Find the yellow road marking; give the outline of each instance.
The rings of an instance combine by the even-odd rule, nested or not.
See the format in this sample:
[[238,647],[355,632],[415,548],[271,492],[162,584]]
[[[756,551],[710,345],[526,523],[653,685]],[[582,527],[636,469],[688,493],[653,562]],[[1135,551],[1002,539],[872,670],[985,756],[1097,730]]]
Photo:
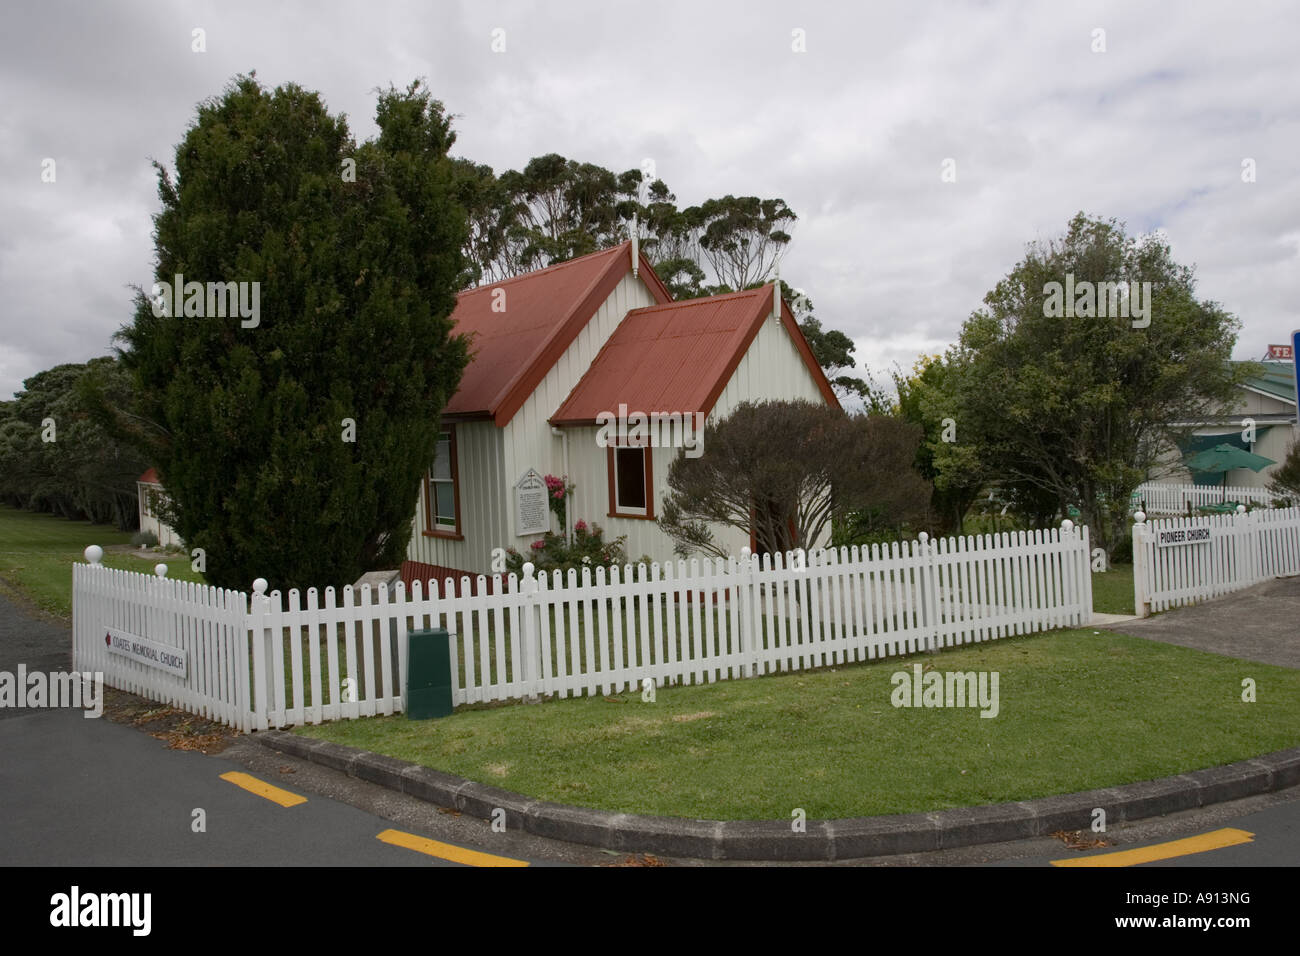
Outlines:
[[307,798],[272,785],[243,772],[229,772],[221,775],[221,779],[232,783],[249,792],[265,798],[284,807],[290,807],[307,802]]
[[463,848],[392,829],[388,829],[377,835],[377,839],[387,843],[443,859],[476,867],[528,867],[529,862],[485,853]]
[[1167,859],[1253,842],[1254,833],[1234,828],[1225,828],[1192,837],[1145,847],[1113,852],[1094,856],[1050,861],[1053,866],[1064,867],[1123,867]]

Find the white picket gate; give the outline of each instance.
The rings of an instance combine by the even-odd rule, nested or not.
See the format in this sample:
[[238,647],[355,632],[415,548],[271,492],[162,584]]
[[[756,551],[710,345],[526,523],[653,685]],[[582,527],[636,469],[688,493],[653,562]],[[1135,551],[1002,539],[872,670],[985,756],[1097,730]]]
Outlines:
[[[607,568],[540,575],[478,577],[477,587],[430,584],[384,588],[267,591],[259,579],[252,596],[88,565],[74,567],[74,657],[77,668],[104,670],[107,682],[247,730],[401,712],[404,708],[407,631],[443,627],[450,633],[453,704],[551,695],[613,694],[653,681],[658,685],[701,683],[867,660],[1089,622],[1092,602],[1087,528],[1065,529],[907,542],[860,548]],[[190,665],[185,679],[95,648],[109,626],[152,642],[185,648]]]
[[1135,608],[1140,616],[1216,597],[1276,577],[1300,574],[1300,507],[1187,518],[1167,518],[1147,521],[1141,511],[1134,516],[1133,543]]

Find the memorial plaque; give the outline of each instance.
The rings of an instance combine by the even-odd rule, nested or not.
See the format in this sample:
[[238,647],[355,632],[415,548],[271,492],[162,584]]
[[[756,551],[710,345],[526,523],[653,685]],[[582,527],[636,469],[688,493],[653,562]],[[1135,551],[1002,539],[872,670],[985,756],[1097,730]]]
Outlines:
[[515,485],[516,531],[517,536],[544,533],[549,530],[550,524],[547,487],[544,479],[535,469],[529,469]]

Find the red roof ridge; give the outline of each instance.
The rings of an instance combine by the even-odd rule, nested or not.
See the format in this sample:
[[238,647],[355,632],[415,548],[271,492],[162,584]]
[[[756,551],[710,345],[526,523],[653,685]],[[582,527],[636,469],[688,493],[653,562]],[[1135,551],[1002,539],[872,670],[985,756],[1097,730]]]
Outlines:
[[635,312],[647,312],[671,308],[696,306],[714,303],[720,300],[737,298],[745,296],[753,296],[770,291],[772,282],[757,288],[728,293],[724,293],[692,299],[678,300],[658,305],[642,307],[629,311],[629,315]]
[[545,267],[505,278],[494,282],[487,282],[457,293],[457,299],[492,290],[525,279],[531,279],[549,273],[554,272],[599,256],[608,255],[617,251],[626,252],[631,240],[627,240],[619,245],[600,250],[578,257],[551,264]]

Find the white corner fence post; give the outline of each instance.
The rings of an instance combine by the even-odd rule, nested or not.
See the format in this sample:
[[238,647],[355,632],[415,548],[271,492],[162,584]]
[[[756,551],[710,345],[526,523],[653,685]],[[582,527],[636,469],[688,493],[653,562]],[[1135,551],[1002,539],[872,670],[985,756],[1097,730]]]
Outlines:
[[538,676],[541,672],[540,661],[540,647],[537,635],[538,630],[536,616],[540,609],[538,581],[535,574],[535,566],[531,561],[523,564],[522,599],[522,631],[520,647],[521,667],[519,678],[521,682],[521,694],[525,700],[536,701],[539,696]]
[[1134,524],[1132,531],[1132,549],[1135,613],[1142,618],[1149,616],[1150,594],[1148,576],[1149,557],[1148,552],[1148,537],[1149,529],[1146,523],[1146,514],[1139,510],[1133,514]]
[[103,550],[99,545],[89,545],[83,552],[87,567],[77,567],[74,563],[72,612],[73,620],[73,635],[72,666],[75,671],[102,670],[106,668],[93,666],[93,662],[102,656],[93,642],[95,619],[101,603],[99,589],[90,587],[92,579],[87,577],[92,568],[101,573],[104,569],[102,564]]
[[[1082,540],[1082,534],[1076,537],[1074,521],[1066,517],[1062,522],[1059,529],[1059,535],[1062,575],[1064,590],[1062,597],[1066,609],[1066,621],[1072,625],[1086,625],[1090,622],[1091,604],[1083,604],[1084,583],[1079,571],[1080,560],[1078,547]],[[1082,563],[1085,572],[1089,570],[1086,552]],[[1075,608],[1079,608],[1077,622]]]
[[267,594],[268,582],[263,578],[257,578],[252,585],[254,593],[251,597],[250,628],[252,635],[253,658],[252,691],[248,699],[253,715],[255,729],[264,730],[269,728],[270,703],[274,698],[270,686],[270,675],[267,656],[272,652],[273,635],[269,625],[270,600]]

